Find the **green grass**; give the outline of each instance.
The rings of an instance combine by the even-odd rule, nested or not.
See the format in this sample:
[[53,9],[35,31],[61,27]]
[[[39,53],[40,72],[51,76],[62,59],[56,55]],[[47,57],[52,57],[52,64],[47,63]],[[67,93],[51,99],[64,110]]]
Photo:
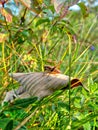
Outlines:
[[[34,72],[38,71],[39,72],[44,70],[44,65],[48,64],[50,65],[59,66],[60,62],[60,68],[63,74],[69,75],[69,76],[78,78],[82,81],[83,85],[89,89],[89,93],[85,91],[84,88],[80,87],[74,89],[70,89],[64,92],[60,91],[55,92],[52,96],[47,97],[39,102],[38,100],[34,101],[30,99],[24,100],[15,101],[17,102],[10,104],[6,103],[4,106],[0,105],[0,125],[1,129],[3,125],[4,130],[11,130],[12,128],[10,125],[14,126],[14,128],[18,125],[22,123],[23,126],[20,130],[27,128],[31,130],[35,129],[42,130],[50,129],[57,130],[55,129],[61,130],[65,130],[69,129],[76,130],[80,129],[87,130],[94,130],[98,128],[98,55],[98,47],[97,43],[98,41],[97,37],[98,31],[96,16],[94,14],[90,14],[90,16],[85,19],[81,18],[82,19],[76,18],[77,14],[70,13],[72,14],[68,15],[69,21],[65,20],[59,21],[56,17],[53,21],[49,21],[49,17],[45,24],[43,19],[40,24],[41,18],[36,18],[30,26],[29,24],[29,28],[24,24],[22,27],[18,24],[18,20],[16,18],[16,22],[12,21],[14,26],[9,25],[10,30],[13,35],[9,40],[8,36],[4,42],[0,43],[0,94],[0,101],[4,100],[5,92],[9,90],[17,88],[20,85],[8,77],[8,73],[21,72],[30,72],[30,71]],[[95,48],[95,50],[91,50],[90,47],[93,45]],[[74,36],[77,38],[73,40]],[[14,27],[17,25],[17,28]],[[21,32],[19,29],[21,28]],[[4,29],[0,29],[2,31]],[[5,122],[3,124],[1,122]]]

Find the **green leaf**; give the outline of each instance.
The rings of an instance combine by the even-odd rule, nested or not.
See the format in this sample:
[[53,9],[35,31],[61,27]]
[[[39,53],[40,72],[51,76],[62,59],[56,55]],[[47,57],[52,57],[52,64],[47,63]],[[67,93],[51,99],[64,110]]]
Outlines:
[[44,0],[44,4],[48,6],[49,6],[50,2],[50,0]]
[[82,126],[86,123],[92,120],[97,117],[98,117],[98,114],[90,113],[92,114],[87,115],[86,117],[81,119],[82,120],[74,121],[72,124],[72,129],[77,129]]
[[0,129],[5,130],[12,130],[13,126],[13,120],[12,120],[9,118],[3,118],[5,119],[0,119]]
[[87,123],[83,125],[84,130],[91,130],[91,125],[88,121]]
[[37,27],[38,26],[44,23],[49,22],[51,21],[47,18],[48,19],[39,19],[36,24],[35,26]]
[[76,108],[81,108],[80,100],[79,99],[75,99],[75,100],[74,104]]
[[38,98],[36,97],[32,97],[30,98],[20,99],[15,101],[13,104],[13,105],[10,106],[10,109],[19,109],[24,108],[33,103],[35,103],[35,100],[36,102]]
[[66,109],[66,111],[69,111],[69,104],[67,103],[65,103],[61,101],[58,102],[58,107],[61,108],[59,107]]
[[88,16],[88,12],[87,8],[83,2],[81,2],[77,4],[81,9],[82,13],[84,18]]

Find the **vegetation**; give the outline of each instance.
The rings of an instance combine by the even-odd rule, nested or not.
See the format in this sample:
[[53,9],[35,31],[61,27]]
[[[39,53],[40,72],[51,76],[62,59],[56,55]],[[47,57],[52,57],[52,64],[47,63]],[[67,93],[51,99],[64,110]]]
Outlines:
[[[70,2],[64,2],[64,0],[60,3],[56,0],[52,1],[48,0],[34,0],[33,3],[29,0],[28,1],[22,0],[13,2],[11,1],[2,0],[0,3],[1,4],[0,11],[0,98],[0,129],[5,130],[24,130],[29,129],[31,130],[35,129],[42,130],[47,129],[69,130],[67,129],[76,130],[93,130],[98,129],[98,43],[97,45],[98,40],[97,36],[98,32],[98,18],[97,14],[98,8],[96,7],[86,7],[84,3],[78,3],[78,0]],[[20,85],[14,81],[9,77],[9,73],[20,72],[36,72],[44,71],[44,65],[48,65],[59,67],[63,74],[69,75],[71,77],[79,78],[82,82],[89,90],[87,93],[82,87],[78,87],[74,89],[65,91],[57,91],[52,95],[47,97],[42,100],[37,100],[36,96],[28,99],[15,100],[15,102],[2,104],[6,91],[17,88]],[[73,5],[77,3],[80,10],[76,11],[68,8]],[[15,13],[15,8],[18,10]]]

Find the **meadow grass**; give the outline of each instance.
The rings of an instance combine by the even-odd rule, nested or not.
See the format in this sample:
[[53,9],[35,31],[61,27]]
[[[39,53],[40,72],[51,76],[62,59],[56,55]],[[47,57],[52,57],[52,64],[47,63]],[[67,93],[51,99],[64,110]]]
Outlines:
[[[92,14],[85,20],[82,19],[74,21],[76,17],[75,15],[73,19],[70,23],[71,13],[69,16],[69,21],[56,21],[44,23],[40,25],[39,22],[40,18],[36,18],[30,26],[31,29],[26,28],[24,24],[20,31],[14,27],[15,31],[11,30],[13,33],[13,37],[9,40],[3,42],[0,46],[1,53],[0,54],[1,63],[0,64],[0,93],[1,97],[0,101],[2,102],[6,91],[17,88],[19,85],[16,81],[12,80],[8,75],[9,73],[20,72],[27,72],[44,71],[44,65],[48,64],[59,67],[63,74],[68,75],[71,77],[79,78],[85,87],[86,86],[89,90],[89,92],[86,92],[83,87],[78,87],[74,89],[70,89],[66,91],[57,91],[53,94],[51,96],[47,97],[40,101],[37,100],[31,103],[30,104],[31,98],[24,104],[22,100],[15,104],[10,104],[6,103],[4,106],[0,105],[1,110],[0,111],[0,121],[5,121],[2,119],[7,118],[9,125],[13,119],[14,123],[14,130],[18,129],[16,126],[21,127],[23,129],[27,128],[32,130],[35,129],[42,130],[46,129],[61,130],[65,130],[69,129],[73,130],[80,129],[89,130],[98,128],[98,49],[97,40],[96,36],[98,32],[97,22],[97,18]],[[27,127],[22,127],[21,126],[25,126]],[[89,21],[93,20],[93,22]],[[69,23],[71,24],[69,27]],[[17,27],[20,28],[20,26]]]

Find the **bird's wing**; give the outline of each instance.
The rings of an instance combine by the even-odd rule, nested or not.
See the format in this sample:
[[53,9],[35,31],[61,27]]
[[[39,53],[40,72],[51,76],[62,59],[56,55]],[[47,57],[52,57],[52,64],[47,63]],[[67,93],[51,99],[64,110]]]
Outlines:
[[10,76],[19,82],[26,91],[27,92],[32,96],[44,97],[49,95],[53,93],[55,90],[62,89],[62,88],[67,86],[69,82],[69,76],[68,76],[61,74],[51,74],[40,72],[35,72],[33,73],[15,73],[11,75]]
[[[18,98],[16,97],[22,98],[26,98],[32,96],[37,96],[38,98],[42,98],[46,96],[50,95],[55,91],[59,89],[66,89],[68,87],[69,81],[69,76],[64,75],[59,73],[57,74],[48,73],[40,72],[36,72],[32,73],[18,73],[10,74],[11,77],[19,82],[21,86],[18,89],[9,91],[6,96],[4,100],[5,101],[12,101],[15,97]],[[76,87],[80,85],[83,86],[79,79],[74,79],[72,78],[71,82],[71,86],[72,88]],[[83,87],[87,90],[88,92],[87,88]]]

